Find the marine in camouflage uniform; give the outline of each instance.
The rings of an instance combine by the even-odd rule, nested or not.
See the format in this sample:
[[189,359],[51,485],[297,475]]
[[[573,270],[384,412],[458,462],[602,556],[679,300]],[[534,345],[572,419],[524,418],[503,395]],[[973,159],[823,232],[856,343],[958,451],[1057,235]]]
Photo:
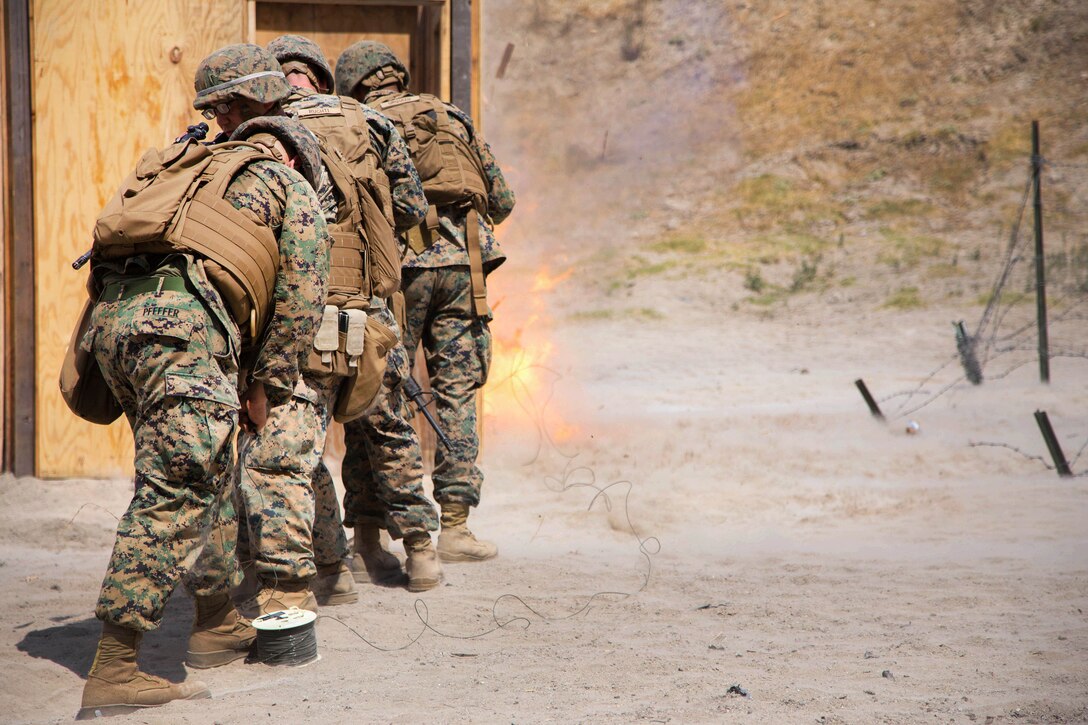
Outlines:
[[[101,290],[83,346],[94,353],[105,379],[132,427],[136,451],[134,497],[118,525],[115,544],[96,608],[96,616],[103,621],[103,634],[84,691],[79,720],[158,705],[177,699],[208,697],[207,687],[194,681],[177,685],[139,671],[136,662],[142,632],[158,627],[170,594],[182,579],[195,600],[196,615],[188,655],[191,666],[219,666],[245,655],[256,632],[235,610],[228,593],[235,578],[234,544],[237,525],[231,501],[234,437],[239,421],[239,352],[249,360],[253,382],[241,402],[252,405],[254,392],[262,388],[274,409],[286,402],[299,375],[298,355],[309,347],[324,296],[329,242],[313,191],[300,175],[272,159],[250,162],[232,179],[223,198],[275,233],[280,258],[273,289],[274,308],[256,347],[245,349],[239,325],[232,319],[219,289],[209,279],[203,257],[191,253],[137,254],[123,259],[95,262],[92,273]],[[267,76],[246,90],[257,99],[267,95]]]
[[[475,561],[493,557],[498,550],[491,544],[476,540],[465,526],[469,508],[479,504],[483,476],[476,463],[478,448],[476,394],[486,381],[491,357],[491,339],[488,315],[478,316],[474,310],[469,255],[466,237],[469,218],[477,217],[484,275],[490,273],[506,259],[491,228],[506,219],[516,202],[490,149],[465,112],[447,103],[452,129],[478,155],[487,189],[488,215],[472,214],[462,205],[438,206],[438,228],[431,244],[420,250],[408,246],[403,264],[402,286],[408,310],[404,341],[410,355],[422,343],[439,422],[453,442],[452,450],[436,448],[433,478],[435,498],[442,507],[442,531],[437,549],[444,561]],[[336,90],[373,106],[408,95],[409,76],[406,68],[385,45],[365,40],[346,49],[336,63]]]
[[[245,523],[239,538],[244,562],[251,562],[256,579],[258,610],[262,613],[296,606],[316,611],[318,605],[309,585],[318,573],[313,554],[312,531],[315,518],[315,492],[310,482],[322,456],[329,419],[328,410],[341,380],[332,375],[312,374],[304,369],[289,391],[271,411],[261,431],[245,430],[239,440],[238,498]],[[309,131],[283,113],[282,104],[291,91],[277,61],[261,47],[243,44],[225,47],[205,60],[197,73],[197,98],[193,105],[214,117],[222,130],[218,140],[229,134],[229,140],[261,143],[270,134],[282,142],[281,151],[298,162],[320,199],[329,184],[319,160],[316,140]],[[268,68],[277,72],[275,94],[268,94],[266,102],[256,103],[250,98],[235,98],[228,109],[218,105],[231,96],[237,78]],[[327,292],[327,265],[321,283]],[[297,364],[303,366],[310,349]],[[259,65],[251,59],[259,54]]]
[[[438,529],[437,513],[423,491],[423,466],[418,436],[411,422],[412,415],[401,385],[412,369],[409,355],[400,342],[388,353],[383,388],[375,407],[361,418],[345,423],[346,451],[342,471],[346,492],[344,525],[355,528],[355,554],[352,561],[356,579],[385,583],[399,582],[403,577],[399,561],[380,545],[379,528],[388,529],[393,538],[405,538],[410,557],[421,549],[430,549],[430,532]],[[406,146],[390,120],[365,105],[360,106],[371,143],[390,182],[395,232],[404,232],[424,221],[428,204]],[[333,75],[318,45],[303,37],[290,35],[276,38],[268,45],[296,89],[284,104],[289,114],[299,109],[340,108],[340,98],[323,93],[333,86]],[[313,482],[319,504],[314,529],[314,549],[317,562],[334,561],[349,554],[331,477],[321,464]],[[438,585],[440,578],[436,560],[431,572],[415,566],[409,588],[418,591]],[[368,314],[378,314],[381,322],[401,334],[386,302],[374,297]]]

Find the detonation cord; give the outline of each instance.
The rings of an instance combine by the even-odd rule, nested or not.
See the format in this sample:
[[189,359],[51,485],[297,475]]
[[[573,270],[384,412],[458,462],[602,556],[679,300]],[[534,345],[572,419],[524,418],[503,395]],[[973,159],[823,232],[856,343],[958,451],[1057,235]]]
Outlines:
[[[594,470],[588,466],[574,464],[578,454],[562,452],[547,428],[544,417],[556,383],[563,377],[554,370],[538,364],[525,364],[523,359],[517,359],[509,375],[490,384],[496,387],[509,384],[518,404],[534,424],[538,436],[535,452],[526,465],[536,462],[547,447],[567,461],[561,474],[545,476],[545,485],[557,494],[585,487],[594,492],[585,510],[592,510],[600,501],[609,513],[614,507],[612,489],[624,486],[622,509],[627,529],[637,542],[639,553],[646,562],[640,585],[632,591],[597,591],[573,611],[557,615],[546,614],[518,595],[509,593],[498,596],[491,606],[492,627],[480,632],[468,634],[452,634],[441,630],[431,624],[429,607],[421,598],[414,601],[414,611],[422,625],[418,633],[407,643],[398,647],[384,647],[369,640],[350,625],[334,616],[319,615],[318,619],[328,619],[336,622],[374,649],[385,652],[399,651],[414,646],[427,631],[444,638],[462,640],[479,639],[514,626],[523,631],[531,627],[531,619],[527,616],[500,614],[502,603],[515,603],[538,620],[555,622],[573,618],[586,613],[595,605],[603,601],[617,602],[641,593],[649,586],[653,569],[653,557],[661,551],[661,544],[658,538],[640,534],[631,517],[629,503],[635,484],[629,480],[619,480],[599,485]],[[542,404],[538,404],[531,392],[519,378],[519,373],[530,371],[547,373],[551,377],[549,389]]]
[[257,637],[254,652],[251,657],[254,661],[269,665],[286,665],[297,666],[309,663],[318,658],[316,633],[313,621],[296,627],[280,630],[257,630]]

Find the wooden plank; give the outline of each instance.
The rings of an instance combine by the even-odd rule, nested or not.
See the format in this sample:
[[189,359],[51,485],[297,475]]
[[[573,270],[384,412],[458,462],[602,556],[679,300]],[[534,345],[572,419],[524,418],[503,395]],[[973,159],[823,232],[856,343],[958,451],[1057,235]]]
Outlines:
[[445,20],[448,15],[448,4],[440,7],[428,7],[420,9],[415,37],[413,62],[420,72],[413,74],[412,89],[418,92],[427,92],[443,98],[448,97],[448,69],[447,54],[443,47],[448,47],[448,30]]
[[295,4],[360,6],[373,7],[391,6],[396,7],[442,6],[447,0],[259,0],[264,4]]
[[404,6],[390,7],[390,3],[384,3],[380,6],[323,5],[315,3],[276,3],[258,0],[256,10],[256,43],[264,47],[273,39],[284,34],[299,34],[311,39],[321,47],[332,68],[342,51],[363,38],[387,44],[393,52],[408,63],[410,75],[416,75],[412,62],[412,41],[416,25],[417,11],[415,7]]
[[482,0],[471,0],[471,31],[470,66],[471,88],[471,107],[469,111],[474,123],[478,129],[483,130],[483,120],[481,116],[481,95],[482,91],[481,76],[481,50],[483,41],[482,34]]
[[71,329],[83,299],[86,272],[73,272],[69,263],[88,247],[94,218],[146,147],[166,145],[186,126],[201,119],[191,106],[195,71],[200,60],[215,49],[243,39],[245,5],[237,0],[147,0],[137,3],[119,3],[108,0],[33,0],[34,139],[35,145],[33,188],[36,273],[37,302],[25,318],[37,322],[37,459],[39,476],[121,476],[131,471],[132,443],[128,427],[122,420],[107,428],[79,421],[66,408],[57,389],[57,373]]
[[28,0],[9,0],[5,5],[6,49],[8,53],[8,108],[10,127],[10,176],[28,182],[13,185],[10,199],[12,210],[10,268],[12,297],[10,339],[20,343],[12,348],[11,385],[11,469],[17,475],[33,475],[35,471],[35,338],[34,315],[35,293],[34,282],[35,258],[33,246],[34,222],[30,181],[34,178],[32,134],[30,15]]
[[450,101],[459,108],[471,114],[472,106],[472,64],[473,60],[472,49],[472,0],[451,0],[451,40]]
[[10,315],[10,275],[6,274],[11,235],[10,234],[8,170],[8,122],[7,69],[9,64],[7,54],[8,45],[5,13],[0,12],[0,85],[0,382],[0,450],[0,471],[12,470],[6,453],[11,449],[7,438],[11,428],[6,414],[11,410],[9,382],[6,352],[9,348]]

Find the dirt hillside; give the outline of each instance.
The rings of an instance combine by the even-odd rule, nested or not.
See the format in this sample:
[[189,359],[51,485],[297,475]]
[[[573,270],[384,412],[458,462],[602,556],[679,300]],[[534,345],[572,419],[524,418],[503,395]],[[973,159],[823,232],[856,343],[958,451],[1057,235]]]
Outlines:
[[[876,3],[863,0],[761,3],[627,0],[535,1],[492,2],[487,17],[486,105],[489,136],[515,168],[528,205],[517,218],[552,265],[558,251],[620,306],[630,282],[663,279],[686,286],[710,279],[714,291],[695,298],[697,303],[767,309],[799,295],[816,294],[820,302],[917,307],[945,298],[973,298],[988,288],[1020,200],[1030,158],[1030,121],[1040,120],[1045,158],[1082,166],[1088,156],[1088,130],[1084,122],[1088,84],[1088,4],[1042,0]],[[1085,172],[1053,170],[1063,194],[1047,199],[1053,215],[1069,195],[1083,197]],[[1066,250],[1084,265],[1088,257],[1083,234]],[[508,42],[515,47],[502,78],[494,77]],[[1069,283],[1085,283],[1083,272]]]

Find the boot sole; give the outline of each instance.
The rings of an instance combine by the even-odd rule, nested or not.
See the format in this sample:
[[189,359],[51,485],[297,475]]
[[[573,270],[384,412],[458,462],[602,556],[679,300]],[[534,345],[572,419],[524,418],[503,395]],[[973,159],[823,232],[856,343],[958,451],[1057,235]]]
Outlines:
[[447,563],[472,562],[480,562],[490,560],[495,558],[499,555],[497,553],[486,556],[479,557],[461,553],[449,553],[439,550],[438,555],[440,560]]
[[318,596],[317,601],[320,606],[333,606],[356,603],[359,598],[358,591],[351,591],[353,592],[335,594],[324,596]]
[[[75,720],[80,721],[125,714],[163,706],[161,705],[143,705],[127,704],[117,704],[82,707],[76,715]],[[205,689],[186,698],[177,698],[181,700],[193,700],[208,699],[212,696],[210,690]]]
[[187,652],[186,665],[198,669],[209,669],[225,665],[248,656],[252,641],[243,649],[230,649],[211,652]]
[[441,583],[441,579],[434,579],[436,580],[409,581],[407,588],[409,592],[421,592],[436,588]]

